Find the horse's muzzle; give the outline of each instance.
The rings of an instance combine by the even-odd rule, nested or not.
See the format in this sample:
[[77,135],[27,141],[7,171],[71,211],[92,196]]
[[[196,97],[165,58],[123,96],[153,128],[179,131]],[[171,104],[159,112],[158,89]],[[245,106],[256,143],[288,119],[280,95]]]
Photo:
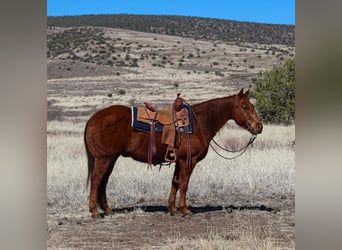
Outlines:
[[261,134],[263,129],[263,127],[262,123],[258,123],[260,124],[257,124],[256,128],[257,132],[257,134]]
[[262,123],[255,123],[257,124],[253,124],[253,126],[249,125],[248,127],[248,131],[254,135],[261,134],[263,129],[263,127]]

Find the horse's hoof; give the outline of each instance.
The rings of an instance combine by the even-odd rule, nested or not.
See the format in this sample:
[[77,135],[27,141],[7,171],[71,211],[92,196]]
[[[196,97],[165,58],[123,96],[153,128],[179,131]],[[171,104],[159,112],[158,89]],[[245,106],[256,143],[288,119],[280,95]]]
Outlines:
[[182,217],[191,218],[195,215],[191,212],[189,213],[182,213]]
[[93,214],[90,216],[94,219],[99,219],[104,218],[100,215],[102,214],[96,213],[98,214]]
[[178,210],[174,210],[176,211],[170,211],[170,215],[173,216],[179,217],[183,215],[183,213]]
[[110,210],[106,210],[105,215],[107,216],[111,216],[115,214],[115,213],[111,208]]

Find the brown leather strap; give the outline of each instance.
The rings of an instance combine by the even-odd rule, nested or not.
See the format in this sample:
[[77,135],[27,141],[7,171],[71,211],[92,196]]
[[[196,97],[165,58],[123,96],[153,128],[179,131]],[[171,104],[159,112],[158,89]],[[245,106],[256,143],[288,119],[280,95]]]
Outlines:
[[150,166],[154,163],[153,160],[155,158],[156,154],[156,121],[157,123],[156,118],[157,114],[156,112],[153,119],[151,119],[151,124],[150,135],[149,142],[148,155],[147,164],[148,162],[148,167],[152,167]]

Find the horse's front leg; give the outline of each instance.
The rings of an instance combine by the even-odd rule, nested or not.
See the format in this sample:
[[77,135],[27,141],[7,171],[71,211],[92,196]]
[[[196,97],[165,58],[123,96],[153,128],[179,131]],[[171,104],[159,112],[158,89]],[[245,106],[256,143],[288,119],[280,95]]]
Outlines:
[[168,201],[168,208],[172,216],[175,212],[177,212],[178,211],[176,205],[175,207],[176,195],[179,188],[179,161],[177,161],[176,164],[173,176],[172,181],[171,189]]
[[194,163],[189,167],[186,160],[180,160],[180,164],[179,187],[180,191],[179,204],[179,208],[181,212],[185,215],[191,214],[192,212],[187,208],[186,201],[186,193],[188,189],[188,186],[190,178],[193,168],[195,165]]

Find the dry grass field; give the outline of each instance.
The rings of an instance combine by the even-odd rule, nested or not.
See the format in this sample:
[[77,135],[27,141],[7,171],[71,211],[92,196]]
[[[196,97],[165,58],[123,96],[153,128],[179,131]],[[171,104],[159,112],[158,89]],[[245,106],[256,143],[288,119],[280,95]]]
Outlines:
[[[47,141],[48,249],[262,249],[294,249],[295,229],[294,215],[295,209],[295,125],[286,126],[265,125],[263,132],[245,154],[231,161],[223,160],[210,149],[206,158],[197,165],[191,178],[188,193],[188,204],[194,213],[192,217],[171,217],[167,212],[167,202],[174,165],[147,169],[147,164],[136,162],[129,158],[119,158],[108,183],[107,194],[109,203],[117,213],[101,220],[92,220],[88,209],[88,196],[90,191],[86,189],[87,163],[83,140],[83,133],[86,121],[94,111],[113,104],[140,105],[145,101],[149,101],[159,108],[169,105],[179,92],[191,104],[217,97],[234,94],[242,87],[248,88],[259,71],[271,68],[284,62],[279,55],[265,54],[265,46],[256,44],[235,45],[216,41],[205,41],[107,28],[103,30],[104,36],[116,41],[120,38],[116,56],[125,57],[122,47],[130,44],[129,56],[140,58],[142,51],[150,57],[138,61],[139,67],[116,67],[72,60],[60,56],[48,60],[47,102],[48,108]],[[218,141],[230,148],[242,147],[249,139],[249,134],[230,121],[215,137]],[[273,45],[285,50],[294,50],[281,45]],[[62,32],[64,28],[52,30],[47,32]],[[162,63],[166,56],[169,63]],[[155,59],[149,54],[152,49]]]

